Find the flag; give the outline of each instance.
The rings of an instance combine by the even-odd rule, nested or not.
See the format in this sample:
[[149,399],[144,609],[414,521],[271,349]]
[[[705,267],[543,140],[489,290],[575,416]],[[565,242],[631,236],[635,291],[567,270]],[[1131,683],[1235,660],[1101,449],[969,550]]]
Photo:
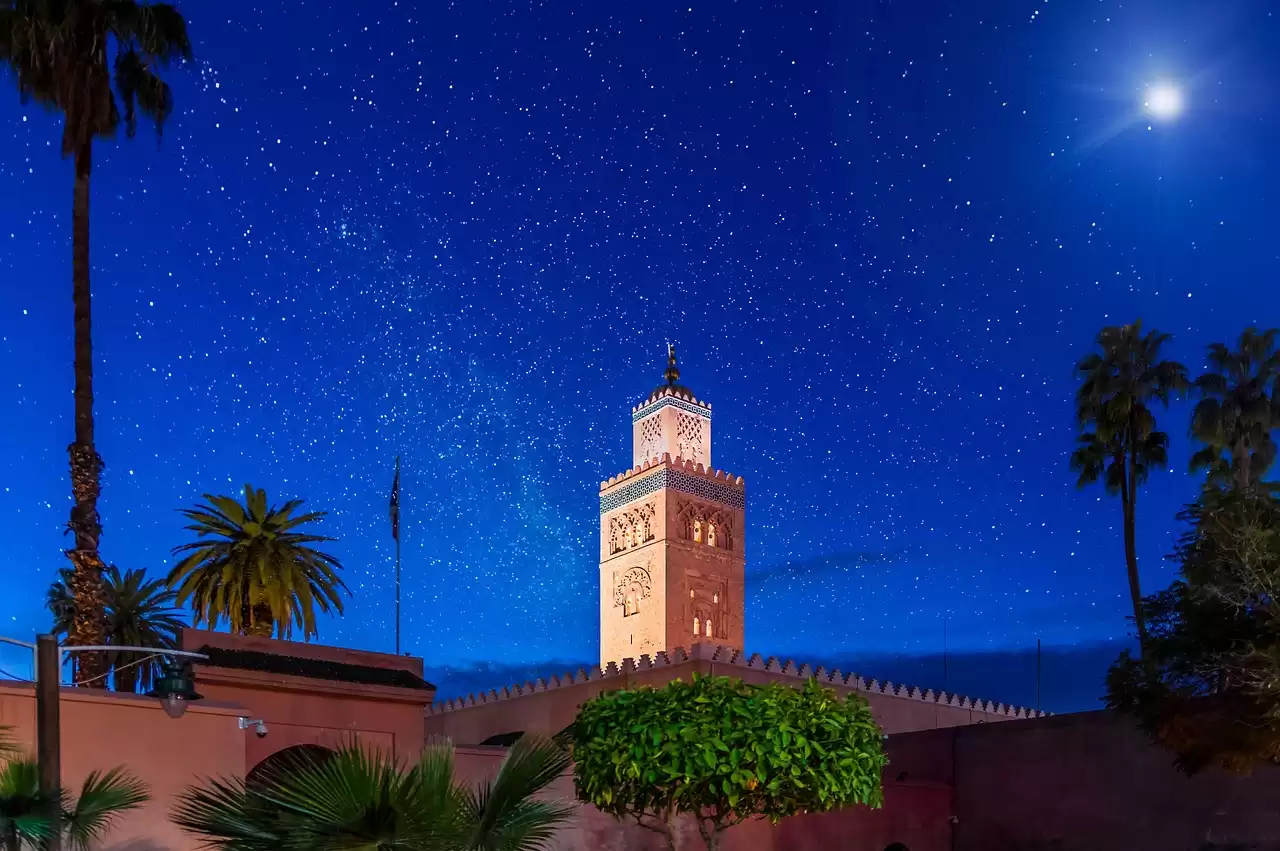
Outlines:
[[399,504],[400,496],[400,459],[397,455],[395,472],[390,497],[390,517],[393,540],[399,541],[399,530],[400,508]]

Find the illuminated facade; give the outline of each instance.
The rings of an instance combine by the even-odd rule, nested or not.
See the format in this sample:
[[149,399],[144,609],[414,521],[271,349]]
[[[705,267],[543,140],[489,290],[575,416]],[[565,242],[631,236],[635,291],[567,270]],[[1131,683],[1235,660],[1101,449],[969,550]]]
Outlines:
[[711,468],[711,406],[680,385],[675,352],[669,349],[665,383],[633,410],[633,468],[601,484],[600,617],[600,665],[703,642],[741,649],[744,641],[745,491],[743,479]]

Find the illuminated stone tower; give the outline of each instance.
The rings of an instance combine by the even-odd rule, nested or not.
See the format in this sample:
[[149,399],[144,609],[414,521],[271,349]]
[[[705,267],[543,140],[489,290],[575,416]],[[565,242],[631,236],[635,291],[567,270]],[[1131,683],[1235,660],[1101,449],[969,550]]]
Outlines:
[[633,411],[633,468],[601,484],[600,630],[601,665],[703,642],[742,649],[744,638],[744,521],[745,491],[743,479],[711,468],[711,406],[680,385],[675,350],[669,346],[665,382]]

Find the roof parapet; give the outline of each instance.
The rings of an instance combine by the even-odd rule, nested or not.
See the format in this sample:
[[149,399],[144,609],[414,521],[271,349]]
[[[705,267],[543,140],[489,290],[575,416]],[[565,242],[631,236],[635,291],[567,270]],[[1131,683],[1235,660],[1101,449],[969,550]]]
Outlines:
[[1044,718],[1052,713],[928,689],[923,689],[874,679],[868,680],[855,673],[846,674],[837,669],[829,672],[823,667],[812,668],[807,664],[797,665],[792,659],[781,663],[776,656],[765,659],[758,653],[747,656],[743,651],[721,645],[696,643],[688,647],[608,664],[605,668],[593,666],[550,678],[549,682],[542,679],[487,692],[435,703],[427,708],[427,715],[439,715],[493,702],[518,698],[531,693],[570,687],[588,681],[619,678],[637,672],[678,665],[691,661],[709,661],[720,665],[760,670],[777,674],[779,679],[794,679],[798,684],[812,678],[824,685],[919,702],[938,704],[1008,718]]

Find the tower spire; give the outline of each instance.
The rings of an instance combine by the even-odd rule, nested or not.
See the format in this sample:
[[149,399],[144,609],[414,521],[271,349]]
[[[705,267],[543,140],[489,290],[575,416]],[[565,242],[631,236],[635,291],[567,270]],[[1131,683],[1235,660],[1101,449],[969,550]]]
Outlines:
[[675,386],[679,380],[680,376],[680,372],[678,367],[676,351],[674,344],[668,343],[667,367],[664,373],[664,377],[669,386]]

